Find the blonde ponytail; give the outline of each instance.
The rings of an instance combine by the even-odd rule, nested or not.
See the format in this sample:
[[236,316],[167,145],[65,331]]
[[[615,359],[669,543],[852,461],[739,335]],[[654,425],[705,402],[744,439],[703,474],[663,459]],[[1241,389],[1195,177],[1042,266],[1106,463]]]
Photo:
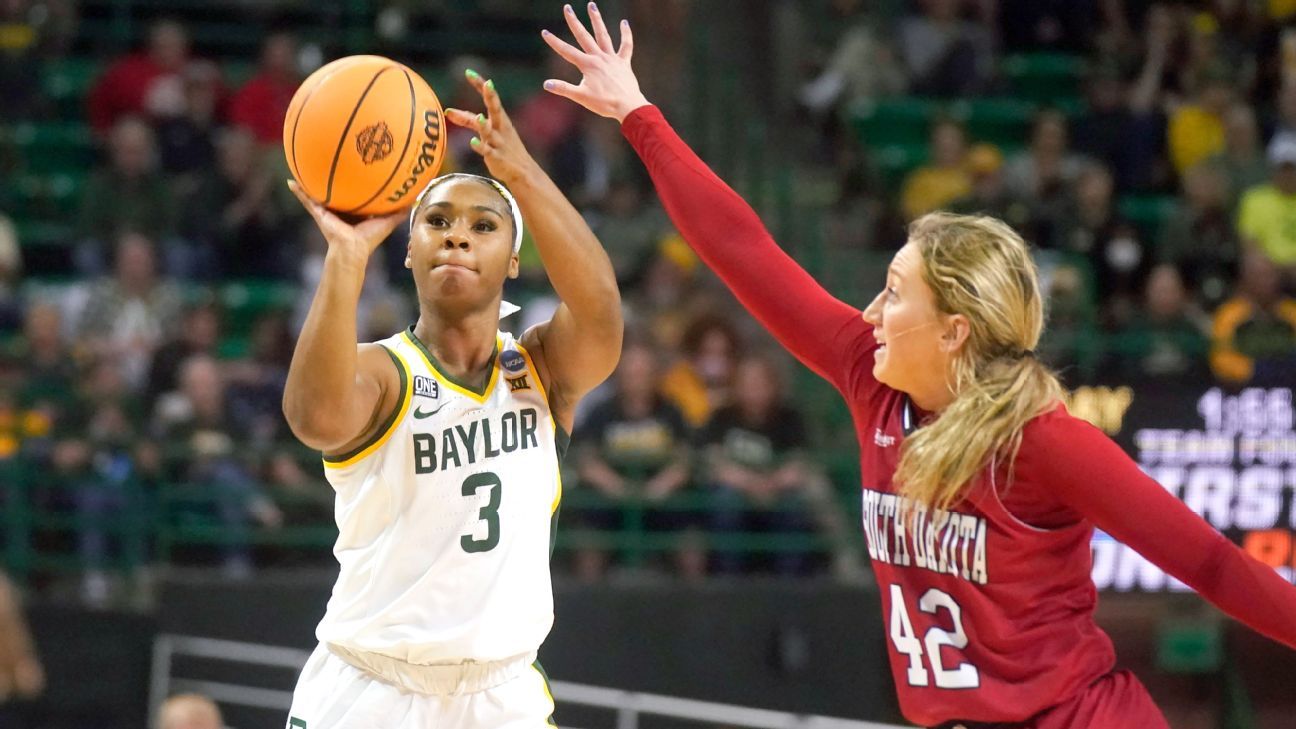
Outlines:
[[995,218],[932,213],[915,220],[910,227],[910,238],[921,250],[923,278],[934,293],[937,310],[944,314],[961,314],[969,320],[969,335],[953,363],[949,385],[956,398],[935,419],[905,440],[896,476],[901,494],[928,508],[947,508],[958,501],[967,485],[990,460],[999,455],[1011,464],[1020,448],[1022,429],[1030,419],[1054,406],[1064,394],[1054,374],[1038,361],[1033,351],[1043,330],[1044,313],[1037,272],[1024,240],[1008,226]]

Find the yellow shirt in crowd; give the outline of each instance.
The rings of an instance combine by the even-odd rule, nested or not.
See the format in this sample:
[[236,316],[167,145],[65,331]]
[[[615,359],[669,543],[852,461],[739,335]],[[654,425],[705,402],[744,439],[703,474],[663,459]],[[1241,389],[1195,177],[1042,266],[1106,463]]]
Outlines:
[[1175,112],[1170,121],[1168,133],[1168,143],[1171,160],[1177,172],[1181,175],[1198,163],[1215,154],[1225,150],[1225,129],[1223,121],[1220,117],[1196,105],[1185,105]]
[[1270,183],[1250,188],[1243,196],[1239,205],[1238,230],[1240,235],[1255,242],[1268,258],[1281,266],[1296,265],[1296,195],[1285,195]]

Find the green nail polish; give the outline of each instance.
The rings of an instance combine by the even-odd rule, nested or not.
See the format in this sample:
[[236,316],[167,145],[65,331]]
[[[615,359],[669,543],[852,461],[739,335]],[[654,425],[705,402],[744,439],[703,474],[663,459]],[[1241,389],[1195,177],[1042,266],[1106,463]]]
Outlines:
[[495,87],[493,82],[493,78],[492,80],[488,80],[485,85],[486,87],[492,91],[495,91]]
[[470,146],[474,147],[474,148],[480,145],[480,139],[475,136],[470,139]]
[[486,117],[482,114],[477,114],[477,120],[480,125],[486,125]]
[[465,69],[465,76],[470,79],[476,79],[480,78],[480,74],[472,69]]

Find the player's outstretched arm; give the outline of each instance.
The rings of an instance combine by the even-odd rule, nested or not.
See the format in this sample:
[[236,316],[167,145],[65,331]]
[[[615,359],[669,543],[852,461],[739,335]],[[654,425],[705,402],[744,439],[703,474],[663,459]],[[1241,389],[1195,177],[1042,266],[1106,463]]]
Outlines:
[[472,146],[483,158],[492,176],[507,185],[519,204],[549,278],[561,302],[551,320],[528,331],[521,340],[535,358],[556,419],[570,433],[576,402],[609,376],[619,360],[623,333],[621,301],[610,259],[585,221],[524,147],[492,83],[470,72],[467,79],[482,95],[488,114],[476,115],[457,109],[446,110],[449,121],[476,131]]
[[373,252],[407,216],[406,210],[349,225],[319,204],[309,199],[294,181],[288,184],[315,221],[328,243],[323,273],[294,350],[283,397],[283,411],[290,428],[303,444],[328,454],[345,451],[349,445],[364,440],[395,406],[399,393],[399,374],[387,353],[380,345],[358,345],[356,313],[368,259]]
[[1050,494],[1190,587],[1226,613],[1256,631],[1296,649],[1296,588],[1270,567],[1249,556],[1141,470],[1115,443],[1089,424],[1068,416],[1031,425],[1021,450],[1049,460],[1048,485]]
[[747,309],[794,355],[845,393],[871,377],[872,358],[864,356],[873,344],[870,327],[861,319],[861,311],[834,298],[777,246],[753,210],[690,150],[642,94],[631,66],[633,38],[628,21],[620,22],[621,47],[615,48],[596,4],[589,4],[592,31],[585,28],[569,4],[563,13],[579,49],[545,30],[544,41],[559,55],[582,71],[579,86],[553,79],[545,83],[546,90],[572,100],[599,115],[616,119],[647,167],[666,210],[686,240],[731,289]]

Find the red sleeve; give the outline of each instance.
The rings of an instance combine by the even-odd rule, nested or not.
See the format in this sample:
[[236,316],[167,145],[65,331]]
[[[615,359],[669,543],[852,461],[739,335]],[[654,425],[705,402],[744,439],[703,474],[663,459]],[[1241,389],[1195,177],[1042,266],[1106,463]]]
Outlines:
[[87,100],[87,114],[91,127],[97,132],[106,132],[111,127],[117,116],[120,103],[119,77],[121,69],[121,65],[113,65],[95,83],[90,90]]
[[704,262],[723,280],[749,312],[804,364],[828,380],[849,397],[859,392],[859,388],[873,383],[871,351],[876,348],[871,328],[862,318],[860,310],[834,298],[776,244],[753,210],[700,160],[668,124],[657,107],[649,105],[633,111],[624,121],[621,129],[647,167],[661,200],[675,225]]
[[1145,473],[1115,443],[1090,424],[1059,411],[1043,416],[1028,426],[1021,451],[1030,453],[1018,463],[1025,466],[1035,459],[1047,464],[1043,478],[1031,478],[1058,500],[1190,587],[1229,615],[1271,638],[1296,649],[1296,587],[1286,581],[1272,568],[1250,557]]

